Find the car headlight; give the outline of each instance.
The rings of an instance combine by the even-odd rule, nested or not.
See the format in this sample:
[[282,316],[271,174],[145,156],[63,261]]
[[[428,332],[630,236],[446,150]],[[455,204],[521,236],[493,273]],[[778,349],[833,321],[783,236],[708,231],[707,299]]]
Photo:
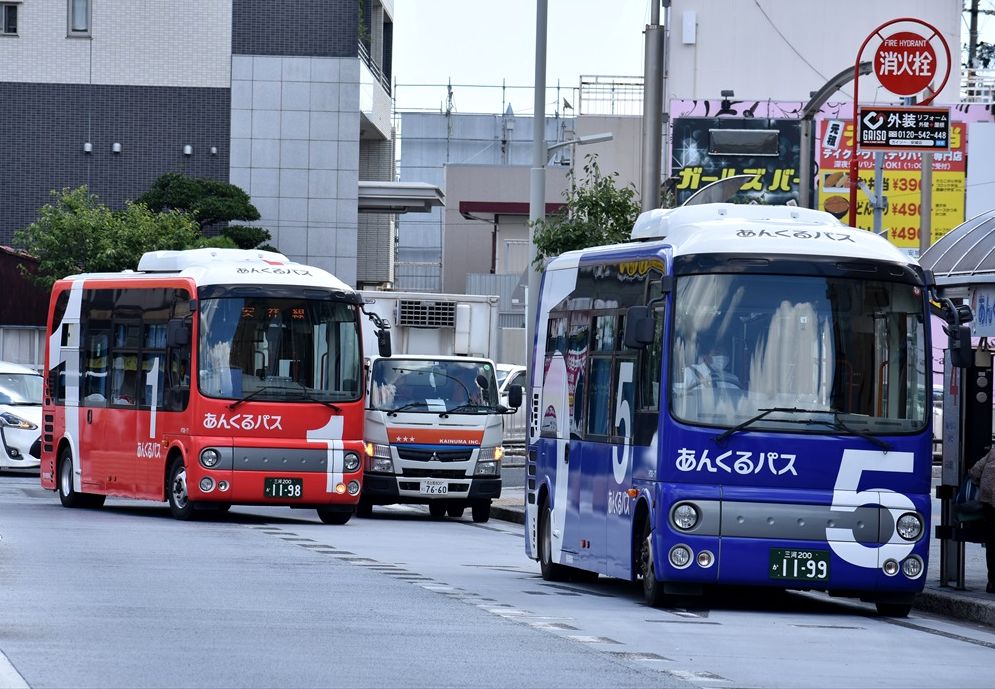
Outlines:
[[220,454],[216,449],[210,448],[205,448],[200,455],[200,463],[206,468],[213,468],[219,463],[221,458]]
[[478,461],[474,471],[474,476],[492,476],[499,475],[500,471],[500,462],[493,460]]
[[922,533],[923,529],[922,521],[917,514],[911,513],[905,513],[897,519],[896,529],[898,533],[904,540],[911,541],[917,540]]
[[360,459],[359,455],[353,452],[347,452],[344,456],[344,462],[343,467],[345,472],[354,472],[358,470],[360,466]]
[[484,447],[479,449],[478,456],[478,461],[500,461],[503,457],[505,453],[503,446],[494,446],[492,447]]
[[0,420],[5,426],[23,430],[34,430],[38,428],[37,425],[10,412],[0,413]]

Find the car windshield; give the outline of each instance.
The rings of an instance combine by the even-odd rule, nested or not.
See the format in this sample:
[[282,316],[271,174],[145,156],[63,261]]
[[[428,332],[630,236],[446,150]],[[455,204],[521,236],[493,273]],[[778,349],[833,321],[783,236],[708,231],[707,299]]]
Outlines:
[[[693,423],[730,428],[773,408],[750,425],[751,430],[796,430],[825,431],[829,413],[834,425],[867,433],[911,432],[924,429],[929,406],[922,290],[912,284],[844,278],[730,274],[708,274],[679,277],[675,294],[673,354],[671,369],[672,412],[676,418]],[[807,414],[780,412],[784,410],[806,410]]]
[[37,374],[0,373],[0,404],[21,405],[42,405],[42,376]]
[[497,405],[497,389],[494,368],[490,362],[469,360],[432,360],[389,358],[375,360],[371,373],[370,407],[384,411],[449,412],[472,414],[493,412]]
[[232,297],[203,299],[199,311],[199,385],[202,394],[211,397],[237,400],[251,397],[251,401],[326,402],[357,400],[361,396],[361,353],[356,306],[331,300],[264,297]]

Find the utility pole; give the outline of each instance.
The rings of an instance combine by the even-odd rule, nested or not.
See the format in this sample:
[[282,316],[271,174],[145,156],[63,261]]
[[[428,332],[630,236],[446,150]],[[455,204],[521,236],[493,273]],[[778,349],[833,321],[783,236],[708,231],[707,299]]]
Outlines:
[[971,0],[969,23],[969,35],[968,56],[967,65],[969,76],[973,77],[974,71],[976,64],[978,37],[978,26],[979,4],[980,0]]
[[[644,105],[643,110],[642,154],[643,158],[642,173],[641,210],[646,211],[658,208],[660,204],[662,141],[663,77],[664,31],[660,24],[660,10],[661,0],[651,0],[651,15],[650,24],[645,27]],[[662,0],[663,4],[669,7],[671,0]]]

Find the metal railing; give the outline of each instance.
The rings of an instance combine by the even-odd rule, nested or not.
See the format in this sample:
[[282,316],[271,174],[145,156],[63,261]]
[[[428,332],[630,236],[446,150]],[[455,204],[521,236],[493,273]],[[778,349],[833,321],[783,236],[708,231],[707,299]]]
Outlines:
[[366,45],[362,41],[358,41],[358,57],[363,60],[374,76],[384,88],[387,94],[391,94],[391,86],[390,79],[384,73],[380,65],[373,60]]

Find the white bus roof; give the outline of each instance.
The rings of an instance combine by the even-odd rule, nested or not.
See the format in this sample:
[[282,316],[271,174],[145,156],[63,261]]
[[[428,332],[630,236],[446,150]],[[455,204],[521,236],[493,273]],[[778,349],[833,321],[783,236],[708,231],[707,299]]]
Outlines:
[[221,248],[203,248],[187,250],[165,250],[144,253],[140,260],[137,271],[124,271],[120,273],[98,273],[69,276],[70,279],[100,279],[105,280],[126,278],[191,277],[198,286],[224,284],[291,285],[305,287],[315,287],[352,292],[356,291],[323,269],[294,262],[282,254],[268,251]]
[[[663,248],[671,248],[673,256],[711,254],[754,254],[766,256],[788,255],[799,256],[828,256],[852,259],[876,260],[913,265],[915,261],[884,238],[866,230],[848,227],[826,212],[790,206],[770,206],[715,203],[668,209],[656,209],[644,212],[638,217],[631,235],[633,242],[653,242]],[[631,243],[607,247],[596,247],[564,254],[548,266],[553,269],[575,265],[583,255],[609,250],[636,249],[640,244]]]

